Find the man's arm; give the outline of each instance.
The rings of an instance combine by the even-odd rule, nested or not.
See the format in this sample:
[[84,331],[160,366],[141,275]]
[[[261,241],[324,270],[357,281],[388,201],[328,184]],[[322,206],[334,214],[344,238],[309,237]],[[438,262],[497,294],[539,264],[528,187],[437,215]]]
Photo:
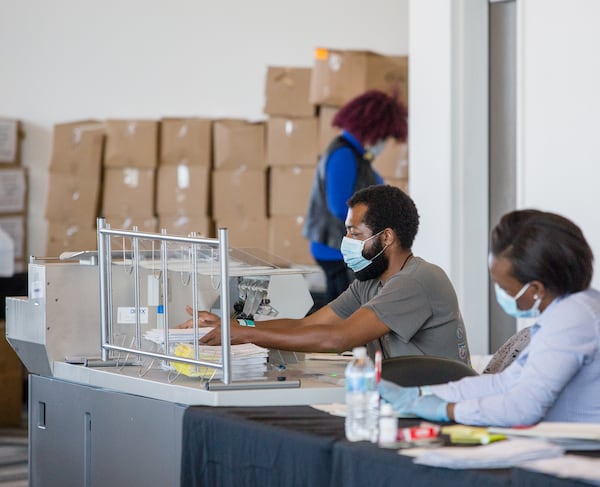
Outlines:
[[[244,343],[253,343],[262,347],[304,352],[342,352],[357,346],[363,345],[391,331],[377,316],[374,311],[364,308],[360,308],[347,319],[343,319],[337,316],[329,306],[325,306],[315,313],[300,320],[277,320],[262,322],[257,322],[255,327],[241,326],[233,319],[231,323],[231,343],[235,344]],[[221,341],[220,323],[200,340],[204,343],[211,345],[219,345]]]

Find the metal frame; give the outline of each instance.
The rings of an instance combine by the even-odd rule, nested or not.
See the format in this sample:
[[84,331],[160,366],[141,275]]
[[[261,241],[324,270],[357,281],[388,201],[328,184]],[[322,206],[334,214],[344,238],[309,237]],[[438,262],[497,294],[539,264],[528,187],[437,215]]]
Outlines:
[[[103,361],[109,361],[111,351],[122,352],[164,360],[180,362],[223,370],[223,384],[231,384],[230,316],[228,311],[230,307],[228,237],[228,229],[219,227],[217,239],[211,238],[187,237],[168,235],[163,230],[162,234],[139,232],[135,226],[133,231],[112,230],[103,218],[97,218],[97,225],[101,338],[101,356]],[[168,318],[167,250],[167,242],[177,242],[190,244],[192,252],[191,262],[192,268],[191,272],[193,295],[192,299],[194,339],[194,359],[181,357],[169,354]],[[222,312],[221,321],[221,337],[222,347],[221,362],[199,360],[198,321],[198,300],[197,296],[198,284],[196,248],[201,244],[218,246],[221,284],[220,303]],[[139,266],[139,239],[160,241],[161,266],[163,285],[165,348],[166,354],[141,350],[140,295]],[[135,336],[136,348],[119,346],[112,343],[113,316],[112,311],[112,254],[110,238],[114,236],[132,238],[132,263],[134,275],[134,303],[136,311]]]

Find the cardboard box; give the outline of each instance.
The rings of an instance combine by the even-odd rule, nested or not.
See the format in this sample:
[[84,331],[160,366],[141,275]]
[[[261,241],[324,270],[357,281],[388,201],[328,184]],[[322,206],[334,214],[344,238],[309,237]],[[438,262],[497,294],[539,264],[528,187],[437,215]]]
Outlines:
[[0,427],[13,427],[17,428],[22,426],[23,396],[23,366],[20,360],[6,339],[6,332],[5,321],[0,321],[0,390],[3,392],[0,395]]
[[305,219],[304,215],[295,215],[290,216],[271,216],[269,223],[269,252],[296,264],[309,265],[315,265],[315,262],[310,252],[310,243],[303,237],[302,232]]
[[267,73],[265,95],[265,103],[264,112],[270,115],[294,117],[310,117],[315,115],[315,107],[310,103],[309,98],[311,75],[311,68],[293,67],[268,67]]
[[267,165],[272,166],[316,166],[318,159],[318,121],[317,117],[305,118],[288,118],[272,117],[267,122]]
[[158,169],[157,192],[157,214],[162,215],[210,215],[210,167],[192,166],[181,164],[176,166],[163,166]]
[[382,153],[373,160],[373,166],[383,178],[402,179],[408,179],[408,145],[405,143],[398,143],[393,139],[389,139]]
[[269,202],[270,216],[294,215],[305,214],[307,209],[314,177],[316,169],[304,167],[274,167],[270,169]]
[[132,167],[150,169],[157,167],[158,149],[158,122],[150,120],[107,120],[105,124],[106,130],[106,145],[104,163],[104,167],[117,168]]
[[161,121],[160,154],[160,165],[174,165],[185,164],[191,166],[197,166],[210,167],[212,160],[212,121],[208,119],[194,118],[185,118],[181,119],[171,118],[166,118]]
[[268,219],[264,217],[249,217],[245,218],[228,218],[217,221],[216,228],[227,228],[229,232],[228,234],[230,247],[239,248],[257,248],[266,250],[268,245]]
[[319,156],[323,155],[325,151],[334,138],[335,138],[343,132],[338,128],[333,126],[333,120],[339,109],[338,107],[332,107],[325,105],[321,105],[319,108]]
[[14,215],[0,215],[0,227],[10,236],[13,241],[14,247],[14,258],[16,261],[23,260],[26,254],[26,214],[16,214]]
[[154,209],[155,193],[155,169],[132,168],[113,168],[104,170],[104,185],[102,211],[102,215],[115,215],[123,217],[153,217],[155,213]]
[[267,206],[266,200],[267,190],[267,178],[265,170],[240,168],[236,170],[214,170],[212,176],[212,210],[213,218],[218,221],[233,221],[237,219],[258,218],[265,218]]
[[213,130],[214,164],[215,169],[236,169],[244,167],[248,169],[263,169],[265,165],[265,124],[261,122],[252,123],[244,120],[220,120],[214,122]]
[[403,191],[408,194],[409,193],[408,188],[409,190],[409,186],[408,179],[400,178],[384,178],[384,183],[393,186],[400,188]]
[[69,174],[81,178],[92,178],[99,179],[101,175],[102,160],[104,145],[105,130],[103,125],[96,121],[82,121],[54,125],[53,144],[50,166],[50,172],[55,173]]
[[0,167],[0,213],[24,213],[27,209],[27,172],[25,167]]
[[53,221],[48,221],[48,226],[46,246],[46,256],[53,257],[58,257],[62,253],[68,251],[97,250],[97,233],[95,229],[89,225],[71,224]]
[[16,165],[20,164],[21,152],[21,141],[23,134],[20,121],[10,119],[0,118],[0,165]]
[[194,232],[199,236],[207,237],[211,238],[215,237],[214,223],[210,217],[206,216],[171,215],[170,215],[159,215],[159,230],[165,229],[168,234],[176,235],[187,236]]
[[48,194],[45,216],[49,220],[66,223],[77,223],[81,225],[91,226],[95,225],[95,220],[98,213],[98,209],[100,188],[100,181],[95,178],[87,178],[83,179],[73,175],[57,173],[49,173]]
[[401,100],[408,106],[408,56],[387,56],[369,51],[341,50],[321,48],[316,48],[315,53],[314,64],[311,77],[310,96],[310,101],[315,104],[323,104],[337,106],[341,106],[365,91],[375,89],[389,93],[397,90]]

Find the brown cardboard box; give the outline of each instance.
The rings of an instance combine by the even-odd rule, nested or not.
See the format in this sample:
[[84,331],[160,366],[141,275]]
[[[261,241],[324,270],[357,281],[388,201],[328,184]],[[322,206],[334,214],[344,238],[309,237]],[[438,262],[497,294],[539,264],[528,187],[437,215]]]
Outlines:
[[387,56],[368,51],[340,50],[321,48],[316,48],[315,53],[314,66],[312,72],[310,91],[310,101],[315,104],[324,104],[336,106],[341,106],[357,96],[368,90],[375,89],[390,93],[395,89],[398,90],[400,99],[407,105],[408,95],[407,87],[408,81],[408,57]]
[[98,180],[101,176],[101,172],[105,130],[103,125],[96,121],[81,121],[54,125],[52,155],[49,170],[53,173],[69,174],[81,178],[94,178]]
[[106,130],[106,145],[104,163],[105,167],[115,168],[132,167],[149,169],[157,167],[158,147],[158,122],[150,120],[107,120],[105,124]]
[[88,225],[71,224],[53,221],[48,221],[48,229],[46,247],[46,255],[52,257],[58,257],[63,252],[68,251],[97,250],[97,234],[95,229]]
[[307,209],[312,185],[315,173],[315,168],[301,167],[273,167],[270,171],[270,193],[269,200],[270,216],[294,215],[305,214]]
[[45,215],[48,220],[66,223],[76,223],[90,227],[94,225],[98,211],[98,207],[100,188],[100,183],[99,179],[93,178],[80,178],[74,175],[57,173],[49,173],[48,192],[48,196]]
[[408,179],[400,178],[384,178],[384,183],[393,186],[400,188],[403,191],[408,194],[408,188],[409,190],[408,183]]
[[192,166],[181,164],[176,166],[163,166],[158,169],[157,192],[157,214],[162,215],[209,215],[210,189],[210,167]]
[[127,168],[112,168],[104,171],[104,182],[102,215],[118,215],[124,217],[154,217],[155,183],[155,169]]
[[305,118],[288,118],[272,117],[267,122],[267,165],[272,166],[316,166],[318,158],[318,121],[317,117]]
[[14,246],[14,257],[16,261],[23,260],[26,254],[26,214],[15,214],[13,215],[0,215],[0,227],[12,238]]
[[214,224],[210,217],[201,215],[196,216],[180,215],[161,215],[159,217],[159,230],[166,229],[167,234],[187,236],[194,231],[199,236],[207,237],[211,238],[215,237]]
[[336,107],[322,105],[319,109],[319,125],[318,146],[319,154],[322,155],[334,138],[341,134],[341,130],[333,125],[332,126],[333,120],[339,109],[340,108]]
[[0,165],[19,165],[21,156],[21,141],[23,134],[20,121],[10,119],[0,118]]
[[264,111],[268,115],[282,116],[310,117],[315,115],[315,108],[309,101],[309,95],[311,75],[311,68],[291,67],[268,67],[267,74],[265,96],[266,99]]
[[22,427],[23,388],[23,365],[14,351],[6,339],[6,330],[4,321],[0,321],[0,391],[3,391],[0,395],[0,427]]
[[0,213],[24,213],[27,209],[27,170],[23,167],[0,167]]
[[393,139],[389,139],[382,153],[375,158],[372,165],[383,178],[404,179],[408,179],[408,145],[405,143],[398,143]]
[[257,248],[266,250],[268,243],[268,219],[264,217],[257,217],[237,218],[226,218],[217,222],[216,228],[227,228],[229,232],[228,234],[230,247],[239,248]]
[[295,216],[271,216],[269,223],[269,252],[296,264],[311,265],[316,264],[310,253],[309,247],[309,243],[302,235],[302,229],[304,225],[304,215],[297,215]]
[[212,210],[213,218],[218,221],[233,221],[246,218],[266,218],[266,188],[267,180],[265,170],[240,168],[236,170],[214,170],[212,176]]
[[261,122],[252,123],[244,120],[220,120],[214,122],[213,129],[214,165],[215,169],[236,169],[243,167],[250,169],[263,169],[265,165],[265,124]]
[[166,118],[161,121],[160,156],[160,165],[173,165],[186,164],[190,166],[197,166],[210,167],[212,160],[212,121],[208,119],[194,118]]

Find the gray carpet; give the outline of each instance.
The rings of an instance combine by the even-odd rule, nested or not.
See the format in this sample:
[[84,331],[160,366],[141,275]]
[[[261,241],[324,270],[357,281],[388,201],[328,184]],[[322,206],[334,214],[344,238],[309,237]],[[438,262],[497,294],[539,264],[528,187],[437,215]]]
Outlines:
[[0,429],[0,487],[26,487],[28,476],[28,447],[27,432],[24,430],[4,430]]

